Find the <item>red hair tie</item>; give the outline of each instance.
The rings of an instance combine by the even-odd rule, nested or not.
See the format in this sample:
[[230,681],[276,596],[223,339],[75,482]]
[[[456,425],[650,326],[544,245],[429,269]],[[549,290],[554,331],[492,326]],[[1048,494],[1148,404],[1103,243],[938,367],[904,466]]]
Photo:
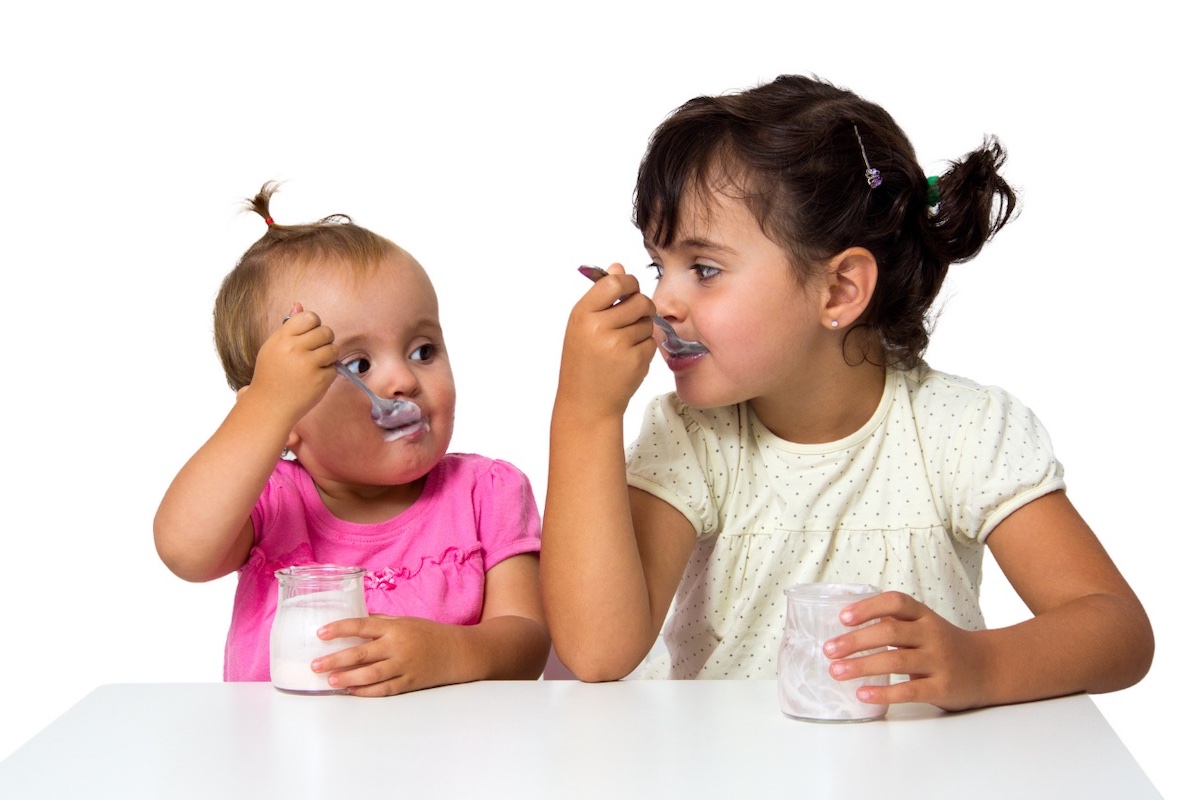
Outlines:
[[274,224],[274,222],[273,218],[269,217],[265,218],[265,222],[268,227]]

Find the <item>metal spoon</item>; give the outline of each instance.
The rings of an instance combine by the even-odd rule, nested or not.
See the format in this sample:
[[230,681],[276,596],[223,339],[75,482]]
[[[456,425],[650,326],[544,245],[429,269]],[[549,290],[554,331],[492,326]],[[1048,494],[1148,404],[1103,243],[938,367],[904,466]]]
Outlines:
[[[367,395],[371,403],[371,416],[374,423],[383,428],[392,430],[404,427],[421,419],[421,410],[417,405],[403,398],[387,401],[378,396],[358,378],[358,376],[342,363],[335,361],[334,365],[337,372],[347,378]],[[293,316],[289,314],[282,319],[284,324]]]
[[388,401],[379,397],[353,372],[343,363],[335,361],[334,365],[337,372],[347,378],[367,395],[371,402],[371,417],[375,424],[386,429],[397,429],[413,423],[421,419],[421,410],[417,405],[406,399],[400,398]]
[[[670,323],[657,313],[652,316],[652,321],[664,331],[666,338],[662,347],[670,354],[676,356],[686,356],[699,355],[708,352],[707,348],[699,342],[681,339],[676,333]],[[609,274],[604,269],[594,266],[584,265],[578,268],[581,274],[595,282]]]

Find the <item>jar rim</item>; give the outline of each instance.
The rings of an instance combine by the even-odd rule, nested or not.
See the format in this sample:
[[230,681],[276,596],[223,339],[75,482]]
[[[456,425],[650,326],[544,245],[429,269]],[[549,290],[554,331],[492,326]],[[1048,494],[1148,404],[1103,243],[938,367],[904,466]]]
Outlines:
[[356,566],[347,566],[331,564],[310,564],[308,565],[295,565],[277,570],[274,574],[277,578],[324,579],[341,579],[357,577],[365,574],[364,568]]
[[846,582],[811,582],[807,583],[796,583],[786,588],[784,592],[787,597],[791,597],[822,600],[845,600],[851,598],[863,597],[880,593],[879,588],[870,584]]

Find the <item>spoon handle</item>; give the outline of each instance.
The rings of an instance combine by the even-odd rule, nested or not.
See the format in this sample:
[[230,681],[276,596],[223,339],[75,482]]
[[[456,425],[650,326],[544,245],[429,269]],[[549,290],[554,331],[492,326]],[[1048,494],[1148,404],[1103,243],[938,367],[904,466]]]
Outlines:
[[[681,339],[676,333],[671,324],[657,313],[651,316],[652,322],[665,332],[668,349],[674,352],[700,352],[703,346],[698,343]],[[608,275],[607,271],[598,267],[588,265],[578,266],[578,271],[590,280],[595,282]]]
[[385,406],[380,398],[353,372],[344,364],[339,361],[334,361],[335,370],[341,375],[347,378],[365,393],[370,399],[373,406],[383,412],[390,410],[390,406]]

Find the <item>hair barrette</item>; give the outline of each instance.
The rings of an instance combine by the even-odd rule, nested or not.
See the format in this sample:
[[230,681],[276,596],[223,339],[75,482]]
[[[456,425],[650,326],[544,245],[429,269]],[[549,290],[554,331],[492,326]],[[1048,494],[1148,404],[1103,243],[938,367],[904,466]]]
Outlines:
[[856,138],[858,142],[864,163],[866,167],[865,174],[868,186],[872,189],[878,188],[882,183],[882,176],[878,169],[872,168],[866,155],[864,146],[856,124],[853,127]]

